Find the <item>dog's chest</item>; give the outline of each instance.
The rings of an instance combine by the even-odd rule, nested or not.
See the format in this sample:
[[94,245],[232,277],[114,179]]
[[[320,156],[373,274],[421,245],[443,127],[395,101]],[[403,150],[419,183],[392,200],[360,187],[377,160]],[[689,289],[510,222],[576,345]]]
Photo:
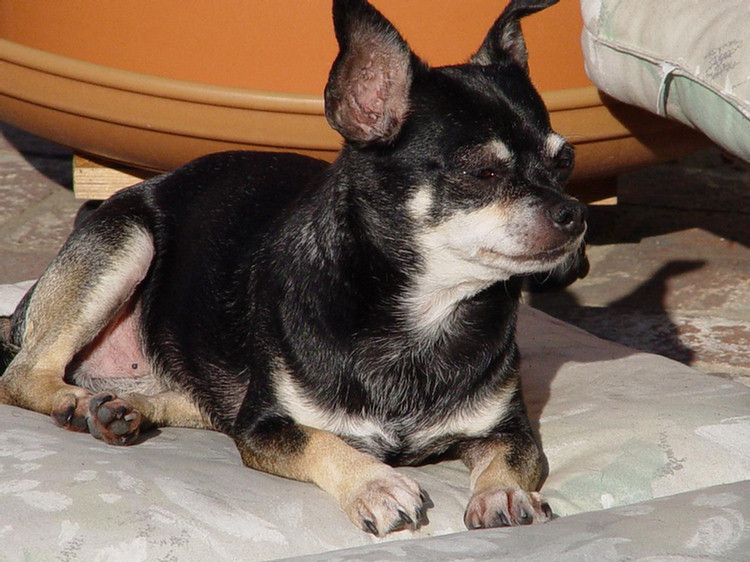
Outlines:
[[455,402],[452,406],[429,412],[406,409],[402,412],[392,410],[388,415],[373,413],[352,413],[343,408],[326,408],[320,405],[308,395],[288,376],[278,376],[276,389],[277,399],[287,414],[299,424],[331,432],[341,437],[356,447],[380,458],[396,458],[417,460],[433,452],[437,445],[443,446],[457,439],[487,435],[499,424],[506,415],[514,393],[511,388],[504,388],[487,394],[484,398],[470,401]]

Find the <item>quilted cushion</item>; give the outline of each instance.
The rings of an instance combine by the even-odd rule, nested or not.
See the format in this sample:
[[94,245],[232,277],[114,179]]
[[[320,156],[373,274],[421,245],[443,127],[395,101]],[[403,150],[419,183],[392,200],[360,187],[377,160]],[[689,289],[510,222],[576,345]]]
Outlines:
[[746,0],[723,0],[716,2],[701,0],[645,0],[633,1],[611,0],[581,0],[584,23],[582,42],[587,73],[593,82],[603,91],[615,98],[677,120],[702,131],[723,148],[750,162],[750,42],[748,34],[750,27],[750,8]]

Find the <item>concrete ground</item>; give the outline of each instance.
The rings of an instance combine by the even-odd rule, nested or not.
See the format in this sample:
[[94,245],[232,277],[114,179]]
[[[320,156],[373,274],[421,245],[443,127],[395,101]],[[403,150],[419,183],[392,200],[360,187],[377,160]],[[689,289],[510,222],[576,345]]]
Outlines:
[[529,296],[527,301],[534,306],[600,337],[618,342],[633,348],[666,356],[712,375],[731,378],[750,385],[750,166],[724,157],[718,150],[712,149],[694,154],[676,163],[656,166],[618,177],[617,205],[590,205],[588,248],[591,270],[588,276],[561,292]]
[[[711,375],[730,378],[750,384],[750,167],[724,159],[717,150],[706,150],[677,163],[650,168],[618,178],[618,205],[592,205],[588,238],[591,273],[585,278],[564,291],[525,297],[535,307],[597,335],[637,349],[665,355]],[[70,232],[74,216],[82,202],[73,198],[70,151],[0,123],[0,283],[9,283],[38,277]]]

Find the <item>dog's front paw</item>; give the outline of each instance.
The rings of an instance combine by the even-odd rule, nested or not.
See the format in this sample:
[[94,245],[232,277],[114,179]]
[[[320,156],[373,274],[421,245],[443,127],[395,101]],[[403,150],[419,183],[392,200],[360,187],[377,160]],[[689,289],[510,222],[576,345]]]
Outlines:
[[518,488],[507,487],[480,492],[473,495],[468,504],[464,517],[464,523],[468,529],[472,529],[524,525],[550,521],[553,517],[550,506],[538,492],[528,492]]
[[380,537],[389,533],[406,529],[415,530],[428,523],[426,512],[432,504],[427,493],[413,480],[388,467],[384,467],[378,474],[357,487],[342,501],[342,507],[354,524],[366,531]]
[[89,402],[89,410],[88,425],[90,433],[95,437],[102,440],[111,445],[129,445],[139,436],[141,423],[141,414],[127,402],[107,392],[94,395]]

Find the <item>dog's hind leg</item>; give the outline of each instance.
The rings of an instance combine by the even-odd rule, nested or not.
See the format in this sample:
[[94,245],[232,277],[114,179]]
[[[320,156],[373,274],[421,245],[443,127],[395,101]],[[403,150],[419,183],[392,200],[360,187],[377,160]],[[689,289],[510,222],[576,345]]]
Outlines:
[[[75,355],[104,329],[133,294],[148,272],[154,253],[153,239],[146,229],[131,218],[107,214],[73,233],[56,258],[32,290],[22,319],[20,349],[0,379],[0,396],[3,401],[52,416],[59,425],[74,431],[86,431],[90,426],[108,443],[123,444],[132,441],[139,432],[140,414],[124,401],[110,396],[98,395],[92,398],[90,391],[66,383],[64,379],[66,368]],[[102,415],[96,415],[103,408]]]
[[203,429],[213,429],[211,422],[201,411],[198,407],[187,395],[174,391],[169,390],[157,394],[148,396],[138,393],[127,394],[124,398],[131,406],[141,413],[145,424],[157,427],[177,427]]

